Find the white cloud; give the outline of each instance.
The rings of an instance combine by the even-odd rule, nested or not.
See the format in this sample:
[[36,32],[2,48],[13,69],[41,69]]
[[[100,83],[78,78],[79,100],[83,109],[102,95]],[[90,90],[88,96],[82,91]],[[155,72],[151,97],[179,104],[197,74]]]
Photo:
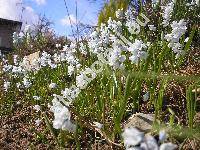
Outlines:
[[46,0],[35,0],[38,5],[42,5],[46,4]]
[[29,6],[27,6],[23,4],[23,0],[0,0],[0,18],[2,18],[12,20],[19,21],[23,22],[23,27],[25,24],[29,24],[31,25],[37,23],[39,18],[38,16],[33,9]]
[[31,6],[26,6],[22,15],[22,19],[23,23],[30,24],[30,25],[35,24],[37,24],[39,20],[39,17],[33,9],[34,8],[29,7]]
[[22,11],[22,8],[20,3],[22,3],[22,0],[0,0],[0,17],[6,19],[15,20],[19,21],[20,19],[20,15]]
[[[61,24],[64,26],[68,26],[72,24],[72,25],[76,24],[76,19],[73,14],[68,15],[70,16],[66,16],[62,19],[61,20]],[[71,21],[71,22],[70,23],[70,21]]]

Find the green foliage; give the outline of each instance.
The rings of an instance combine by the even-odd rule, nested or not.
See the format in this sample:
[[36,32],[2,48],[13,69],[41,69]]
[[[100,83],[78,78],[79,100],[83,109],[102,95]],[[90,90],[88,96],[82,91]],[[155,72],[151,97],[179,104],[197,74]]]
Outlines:
[[[161,129],[162,123],[169,123],[171,131],[183,136],[192,137],[193,130],[187,135],[183,135],[182,131],[185,130],[185,126],[188,125],[190,129],[193,129],[194,119],[196,111],[196,106],[197,92],[193,93],[193,89],[197,90],[197,85],[200,83],[199,78],[199,74],[186,76],[180,73],[181,69],[185,66],[185,63],[189,57],[188,54],[195,42],[199,30],[196,26],[196,22],[193,18],[189,25],[189,30],[187,34],[189,40],[184,44],[185,37],[183,36],[181,41],[184,46],[184,50],[185,54],[176,59],[173,52],[168,46],[168,42],[163,40],[163,34],[171,30],[168,26],[165,30],[161,24],[161,18],[157,17],[160,8],[154,8],[156,12],[152,12],[152,17],[147,12],[146,14],[156,26],[158,30],[154,33],[148,30],[147,27],[142,28],[140,34],[134,37],[145,40],[145,42],[150,41],[152,45],[147,48],[148,55],[146,59],[140,61],[136,64],[132,64],[129,60],[125,61],[125,70],[114,69],[108,65],[103,64],[103,71],[97,75],[95,79],[91,81],[87,88],[83,89],[73,103],[69,108],[72,115],[72,119],[77,126],[76,130],[73,134],[68,132],[54,129],[46,113],[42,114],[47,127],[53,136],[58,147],[65,148],[71,139],[79,150],[86,134],[90,131],[92,135],[97,132],[107,140],[111,145],[116,141],[121,144],[121,140],[120,136],[122,131],[122,125],[127,119],[131,115],[137,112],[155,112],[155,124],[160,122],[159,126]],[[9,74],[1,74],[2,78],[9,80],[12,84],[8,92],[1,92],[0,95],[2,111],[0,113],[5,114],[12,111],[12,106],[19,100],[23,102],[27,102],[32,105],[39,104],[43,106],[46,112],[46,106],[53,98],[52,94],[60,94],[63,89],[76,83],[76,76],[80,74],[82,70],[75,70],[75,73],[71,76],[68,75],[68,62],[62,62],[57,68],[52,69],[48,66],[36,72],[31,71],[28,74],[32,81],[32,86],[24,91],[19,91],[14,84],[21,81],[23,77],[15,78]],[[187,113],[187,123],[177,121],[177,114],[173,106],[166,105],[165,98],[168,94],[174,91],[168,91],[168,88],[172,82],[175,82],[186,90],[181,94],[185,97]],[[115,11],[121,8],[127,9],[130,1],[124,0],[116,1],[112,0],[108,3],[106,3],[99,15],[98,23],[105,23],[109,17],[115,18]],[[92,66],[90,65],[98,59],[90,53],[86,40],[85,43],[88,53],[87,55],[82,55],[78,46],[76,48],[76,56],[80,59],[83,69]],[[196,9],[188,14],[183,15],[185,9],[184,4],[177,3],[176,10],[173,15],[173,19],[180,20],[183,16],[186,20],[190,15],[196,17],[197,13]],[[36,39],[37,48],[34,50],[40,50],[44,47],[48,47],[48,40],[40,33]],[[125,38],[130,39],[131,35],[125,26],[122,31]],[[98,122],[103,124],[103,128],[99,129],[92,127],[92,122]],[[148,91],[149,93],[149,102],[143,102],[143,94]],[[54,89],[49,89],[48,86],[51,82],[57,83],[58,87]],[[39,101],[33,99],[33,95],[39,95],[42,99]],[[27,36],[24,40],[26,47],[30,46],[30,41],[27,42]],[[44,136],[38,133],[38,137],[44,141],[46,140]],[[144,6],[140,11],[145,13],[148,9]],[[143,104],[146,110],[141,109]],[[90,139],[94,140],[95,136]],[[168,119],[164,118],[168,115]],[[0,85],[3,85],[2,80]],[[194,129],[195,131],[200,129]]]
[[98,25],[100,25],[102,23],[106,23],[108,21],[109,17],[114,18],[112,19],[116,19],[115,12],[119,9],[124,9],[122,10],[126,11],[130,3],[130,0],[111,0],[107,3],[105,3],[102,9],[99,13],[98,20]]

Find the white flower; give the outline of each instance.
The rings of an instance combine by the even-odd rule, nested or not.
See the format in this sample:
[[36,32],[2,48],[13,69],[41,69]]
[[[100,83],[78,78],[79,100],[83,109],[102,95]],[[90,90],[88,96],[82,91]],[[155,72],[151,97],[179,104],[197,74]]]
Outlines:
[[118,9],[116,12],[116,16],[118,19],[122,19],[123,17],[123,9]]
[[161,130],[159,133],[159,141],[162,142],[166,140],[167,136],[167,135],[165,131],[166,130]]
[[53,107],[48,103],[47,106],[49,108]]
[[183,51],[181,50],[182,46],[179,42],[180,38],[184,35],[187,29],[186,24],[186,23],[183,19],[178,22],[177,21],[173,21],[171,25],[172,31],[172,33],[165,35],[165,39],[169,42],[168,46],[170,49],[171,47],[173,51],[176,55],[177,58],[181,53],[182,55]]
[[50,109],[54,114],[53,127],[56,129],[69,130],[70,132],[74,132],[76,127],[73,123],[72,124],[70,120],[71,116],[71,115],[68,108],[62,105],[59,101],[57,97],[54,97],[54,99],[52,101],[53,104]]
[[175,3],[171,2],[166,6],[165,7],[163,15],[163,22],[162,23],[165,28],[169,23],[170,19],[172,15],[174,4]]
[[147,101],[149,98],[149,92],[146,92],[143,96],[143,101]]
[[50,85],[49,83],[49,88],[52,89],[56,88],[57,86],[57,84],[55,83],[51,83]]
[[133,53],[136,51],[140,51],[138,50],[142,51],[140,50],[145,49],[147,48],[145,44],[144,45],[143,41],[139,40],[136,39],[134,43],[128,48],[128,52],[129,50],[132,54]]
[[119,46],[117,45],[113,45],[113,51],[111,51],[107,57],[108,57],[109,65],[113,67],[115,69],[119,68],[123,68],[123,63],[126,59],[125,55],[122,55],[121,52],[122,52]]
[[40,106],[39,105],[35,105],[34,107],[33,105],[33,109],[37,111],[35,112],[39,112],[40,110]]
[[152,0],[152,2],[154,5],[158,3],[160,1],[158,0]]
[[107,43],[108,45],[109,43],[109,41],[110,37],[109,37],[111,34],[110,30],[111,30],[116,33],[121,33],[122,31],[122,23],[119,21],[112,20],[110,16],[107,23],[108,23],[108,24],[107,28],[103,23],[101,27],[101,28],[100,32],[101,30],[101,37],[103,36],[104,39],[107,39],[102,41]]
[[136,35],[140,33],[140,25],[134,20],[130,20],[126,22],[126,26],[127,26],[130,33],[132,34],[136,34]]
[[[140,131],[133,127],[130,128],[125,128],[124,133],[123,131],[122,136],[124,140],[124,144],[126,148],[126,150],[174,150],[178,147],[176,145],[171,143],[167,143],[161,144],[160,148],[159,145],[157,141],[154,137],[150,135],[145,135],[144,137],[144,133],[140,132]],[[161,131],[159,137],[160,141],[158,142],[163,142],[163,141],[166,137],[166,135],[164,131]]]
[[72,51],[75,50],[76,46],[76,43],[72,42],[70,44],[70,48]]
[[5,72],[9,72],[12,68],[12,65],[5,64],[3,67],[3,71]]
[[18,55],[13,55],[13,60],[15,65],[18,65]]
[[[85,71],[81,72],[80,75],[76,76],[76,84],[78,88],[82,89],[86,88],[86,87],[90,82],[91,81],[96,77],[96,73],[89,68],[86,68]],[[92,77],[90,77],[86,76],[88,75]]]
[[131,127],[132,128],[125,128],[124,133],[123,131],[122,136],[124,140],[124,144],[126,148],[129,148],[131,146],[135,146],[139,144],[141,141],[142,143],[142,141],[144,137],[144,133],[141,132],[135,128]]
[[148,25],[149,29],[152,31],[156,31],[156,27],[153,25]]
[[64,45],[63,47],[63,51],[68,51],[69,50],[69,46],[68,45]]
[[77,69],[80,69],[81,65],[80,63],[77,63],[76,66]]
[[40,97],[38,96],[33,96],[33,99],[36,100],[40,100]]
[[80,49],[79,49],[82,54],[86,55],[87,53],[87,49],[86,45],[85,45],[82,43],[80,43]]
[[71,122],[70,120],[66,120],[63,125],[62,128],[62,130],[67,130],[71,132],[74,132],[76,129],[76,125]]
[[184,42],[188,42],[189,38],[188,36],[184,41]]
[[79,87],[81,89],[87,88],[85,87],[88,85],[88,81],[86,79],[84,74],[82,72],[80,75],[76,76],[76,83],[77,87]]
[[41,122],[41,121],[42,120],[39,119],[35,120],[36,127],[37,126],[39,126]]
[[163,143],[160,147],[160,149],[158,150],[175,150],[177,147],[178,146],[172,143]]
[[195,0],[197,6],[199,6],[200,2],[199,4],[199,0]]
[[127,149],[125,150],[144,150],[142,149],[138,146],[136,147],[125,148]]
[[13,44],[18,44],[20,40],[20,37],[17,32],[14,32],[13,35]]
[[24,29],[25,34],[26,33],[30,33],[31,31],[31,25],[26,25]]
[[56,52],[53,56],[53,59],[55,63],[59,63],[61,59],[60,56],[60,54],[59,56]]
[[61,93],[63,96],[63,98],[67,98],[70,104],[72,101],[73,100],[77,97],[80,92],[80,89],[73,85],[74,86],[72,86],[69,88],[65,88],[65,90],[62,90]]
[[180,39],[182,35],[184,35],[187,29],[186,25],[186,21],[185,23],[184,19],[181,19],[179,22],[175,21],[172,22],[171,27],[172,28],[171,39],[169,40],[176,42]]
[[66,53],[62,52],[60,55],[60,58],[61,62],[66,61],[67,57],[66,59],[67,56]]
[[10,82],[6,81],[4,83],[4,90],[7,91],[10,86]]
[[147,53],[143,51],[135,51],[137,52],[133,53],[133,55],[128,58],[133,62],[131,63],[136,63],[136,65],[139,61],[139,60],[148,58],[147,57]]
[[194,6],[195,4],[195,2],[193,1],[190,3],[186,3],[186,6]]
[[151,42],[147,42],[146,45],[149,47],[151,44]]
[[49,60],[48,63],[49,66],[53,69],[57,67],[57,64],[51,62],[53,61]]
[[93,122],[94,126],[97,128],[101,129],[103,126],[104,125],[98,122]]
[[16,82],[16,86],[19,90],[21,86],[21,83],[19,81],[17,84]]
[[141,50],[148,48],[147,47],[141,40],[137,40],[137,38],[134,43],[128,48],[128,51],[132,53],[132,54],[133,55],[128,58],[134,63],[138,63],[138,61],[142,59],[146,59],[147,57],[147,52]]
[[61,46],[61,44],[56,44],[56,48],[62,47]]
[[21,104],[20,100],[19,102],[18,100],[16,104],[18,105]]
[[70,75],[70,77],[73,73],[75,69],[75,67],[71,65],[69,65],[68,68],[68,75]]
[[159,148],[157,142],[153,136],[149,135],[147,135],[144,140],[145,141],[140,144],[140,148],[142,148],[142,150],[158,150]]
[[29,88],[32,84],[26,77],[24,77],[22,83],[23,81],[23,84],[25,88]]

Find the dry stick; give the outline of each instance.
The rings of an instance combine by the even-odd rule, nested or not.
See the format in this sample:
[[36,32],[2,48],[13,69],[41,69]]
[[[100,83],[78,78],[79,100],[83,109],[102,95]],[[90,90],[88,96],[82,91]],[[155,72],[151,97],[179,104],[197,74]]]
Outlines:
[[179,150],[182,150],[185,143],[187,142],[188,138],[186,138],[181,144],[179,147]]
[[105,133],[106,132],[104,132],[92,125],[82,117],[77,115],[77,114],[73,108],[69,108],[69,107],[67,108],[74,114],[80,118],[79,121],[81,121],[81,122],[84,127],[92,129],[93,131],[97,131],[109,144],[114,145],[119,147],[123,147],[123,145],[119,144],[116,143],[109,139]]
[[78,9],[77,0],[75,1],[76,3],[76,31],[77,29],[76,33],[77,31],[76,35],[77,33],[76,43],[80,42],[79,41],[79,33],[78,20]]
[[65,7],[67,11],[67,14],[69,18],[71,28],[73,36],[74,36],[74,39],[76,39],[75,35],[74,34],[73,27],[71,19],[67,5],[66,0],[64,0]]

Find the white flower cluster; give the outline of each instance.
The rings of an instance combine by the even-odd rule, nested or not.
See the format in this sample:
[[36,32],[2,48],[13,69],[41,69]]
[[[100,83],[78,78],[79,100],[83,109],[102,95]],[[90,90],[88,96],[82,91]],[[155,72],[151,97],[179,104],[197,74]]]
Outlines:
[[31,25],[27,25],[25,26],[23,31],[19,33],[15,32],[13,34],[13,43],[15,44],[19,44],[25,36],[27,38],[27,42],[29,42],[32,30],[32,29]]
[[55,83],[51,83],[50,85],[49,83],[49,88],[52,89],[56,88],[57,86],[57,84]]
[[185,5],[190,6],[195,6],[195,5],[199,6],[199,0],[192,0],[191,3],[188,3]]
[[[124,140],[124,146],[125,146],[127,150],[174,150],[178,147],[176,145],[169,142],[170,143],[163,143],[164,142],[166,139],[166,133],[163,131],[160,132],[159,137],[159,142],[158,144],[157,140],[152,136],[150,135],[144,135],[144,133],[139,131],[138,129],[132,127],[130,128],[125,128],[124,133],[123,131],[122,136]],[[162,143],[162,144],[161,145],[159,144],[160,143]]]
[[136,34],[137,36],[140,32],[140,25],[134,20],[130,20],[126,22],[126,27],[127,25],[129,32],[132,34]]
[[25,88],[29,88],[32,84],[28,78],[24,77],[22,81],[23,84]]
[[38,101],[38,100],[42,99],[40,97],[35,95],[34,97],[33,95],[33,99]]
[[111,33],[108,27],[105,26],[105,24],[102,24],[99,31],[96,31],[92,32],[92,34],[90,36],[88,43],[89,48],[91,53],[98,54],[98,53],[102,53],[106,50],[104,49],[106,46],[107,48],[110,43],[110,35]]
[[39,112],[41,108],[40,107],[39,105],[35,105],[34,107],[33,105],[33,109],[37,111],[35,112]]
[[[21,88],[28,88],[32,85],[31,80],[33,80],[29,77],[29,73],[35,72],[33,73],[36,74],[37,72],[38,71],[45,67],[49,67],[52,69],[53,69],[59,66],[61,63],[66,62],[68,65],[68,73],[70,76],[74,72],[75,68],[79,69],[81,66],[78,59],[75,57],[74,52],[75,52],[74,47],[69,48],[68,46],[65,46],[62,51],[54,54],[53,56],[46,52],[42,52],[40,58],[39,56],[35,58],[34,56],[33,60],[32,60],[26,56],[22,59],[20,61],[20,58],[16,55],[13,56],[13,60],[14,64],[13,65],[8,63],[8,60],[3,57],[2,59],[3,65],[3,72],[7,73],[7,74],[12,76],[15,78],[20,80],[17,84],[16,82],[16,87],[21,91],[20,87]],[[6,81],[4,85],[5,92],[6,91],[7,91],[10,85],[8,81]],[[52,84],[49,85],[50,90],[51,89],[55,88],[56,85],[52,83]]]
[[174,4],[175,3],[171,2],[166,6],[164,7],[163,20],[162,25],[163,23],[164,28],[165,27],[169,25],[170,18],[171,18],[174,6]]
[[80,54],[87,55],[87,49],[86,44],[85,44],[81,42],[80,44],[79,51],[82,53]]
[[131,21],[136,19],[136,17],[132,14],[136,14],[136,11],[131,8],[127,9],[127,11],[125,13],[126,22],[127,21]]
[[112,52],[111,50],[109,57],[108,56],[109,64],[109,65],[113,67],[113,69],[117,69],[118,68],[123,69],[124,67],[123,63],[126,59],[126,56],[121,54],[122,52],[123,51],[116,46],[113,50]]
[[10,86],[10,82],[6,81],[5,81],[3,86],[5,91],[7,92]]
[[171,25],[172,31],[170,34],[165,35],[165,39],[169,42],[168,47],[172,48],[173,51],[176,55],[176,57],[179,57],[181,53],[182,55],[182,49],[181,51],[182,46],[179,42],[180,38],[184,35],[187,29],[186,24],[186,23],[183,19],[178,22],[177,21],[173,21]]
[[159,2],[159,0],[152,0],[152,6],[155,7]]
[[38,126],[41,124],[41,119],[36,119],[35,121],[35,125]]
[[3,69],[4,72],[9,72],[13,74],[19,76],[16,74],[26,75],[28,72],[33,71],[37,71],[43,68],[48,66],[52,68],[52,69],[56,68],[59,64],[63,62],[67,62],[68,64],[79,68],[80,66],[79,60],[74,56],[72,50],[71,50],[66,46],[62,49],[64,50],[60,53],[56,53],[52,56],[46,52],[42,52],[41,57],[37,58],[34,58],[33,61],[30,62],[30,61],[26,55],[22,60],[22,61],[19,60],[17,55],[14,55],[14,65],[10,65],[6,59],[3,59],[4,64]]
[[[85,70],[84,71],[79,74],[81,75],[76,76],[76,86],[81,89],[87,88],[86,87],[90,81],[96,77],[96,73],[89,68],[85,68]],[[91,78],[87,76],[91,75]]]
[[199,6],[200,4],[199,0],[195,0],[196,5]]
[[148,25],[149,29],[152,31],[156,31],[156,27],[153,25]]
[[[115,69],[119,69],[117,68],[123,69],[124,67],[123,63],[125,62],[126,58],[124,54],[128,51],[132,54],[130,58],[129,59],[134,63],[138,63],[140,59],[141,60],[146,58],[148,53],[144,50],[148,47],[140,40],[135,39],[135,43],[132,43],[124,37],[122,35],[122,22],[113,20],[110,17],[107,23],[107,27],[105,24],[102,24],[99,30],[93,32],[90,37],[88,42],[91,52],[98,55],[103,53],[105,59],[106,57],[109,63],[108,64]],[[131,34],[139,34],[140,30],[139,20],[137,20],[133,14],[132,10],[128,9],[125,13],[124,17],[123,14],[124,14],[122,10],[118,10],[116,13],[117,18],[118,17],[122,17],[126,18],[124,24],[127,28]],[[150,28],[150,29],[155,31],[156,29],[157,28],[152,25],[148,27]],[[146,22],[142,24],[145,25],[149,21],[143,16],[142,16],[146,21]],[[109,53],[104,53],[107,51],[104,49],[109,49]]]
[[67,131],[74,132],[76,128],[76,126],[70,121],[71,115],[69,109],[61,104],[59,99],[59,98],[61,98],[56,95],[54,95],[54,99],[52,101],[53,104],[50,109],[54,114],[53,127],[56,129],[69,130]]
[[128,48],[128,51],[131,52],[132,56],[128,58],[134,63],[138,63],[140,59],[146,59],[147,55],[147,52],[143,51],[144,50],[148,47],[140,40],[138,40],[136,39],[134,43]]
[[[104,63],[109,65],[115,69],[120,68],[121,70],[124,66],[123,64],[126,59],[125,53],[130,52],[131,54],[130,60],[134,63],[138,63],[140,59],[145,59],[147,56],[147,52],[143,50],[147,48],[146,44],[144,44],[142,40],[138,40],[136,39],[134,43],[130,42],[126,43],[119,39],[118,35],[121,33],[122,29],[122,24],[120,21],[116,21],[109,18],[107,25],[103,24],[100,27],[100,28],[92,32],[89,38],[88,43],[89,49],[91,53],[97,55],[98,59],[98,65],[102,66]],[[58,95],[55,96],[53,100],[53,104],[57,109],[57,107],[62,110],[60,112],[52,111],[54,112],[55,119],[54,122],[54,128],[62,128],[66,116],[64,117],[59,118],[59,112],[62,117],[62,111],[66,113],[70,114],[67,108],[68,107],[72,104],[73,100],[77,97],[80,92],[80,90],[86,88],[89,83],[96,77],[96,73],[103,68],[97,69],[99,70],[94,69],[95,63],[91,66],[92,69],[86,67],[84,71],[80,71],[80,72],[76,77],[76,86],[74,85],[70,88],[66,88],[60,92],[62,96]],[[67,63],[72,64],[68,66],[68,72],[70,72],[74,70],[72,61]],[[57,56],[56,55],[57,61],[61,60],[62,59]],[[63,106],[60,102],[64,103],[67,107]],[[70,115],[69,115],[67,120],[70,121]],[[60,120],[61,124],[57,125]],[[129,25],[130,24],[127,24],[127,29]],[[73,44],[72,47],[76,47]],[[67,99],[67,101],[64,100]],[[133,20],[128,20],[131,21]]]
[[21,42],[22,38],[22,36],[16,32],[14,32],[13,35],[13,44],[17,44]]
[[[122,22],[120,21],[116,21],[111,19],[111,16],[107,22],[108,26],[107,25],[107,30],[108,28],[110,32],[110,30],[113,32],[118,33],[122,33]],[[112,41],[114,35],[112,33],[111,35],[111,31],[109,35],[110,35],[110,40]],[[100,30],[102,31],[105,29],[103,28]]]
[[118,9],[115,14],[117,15],[115,16],[119,19],[123,19],[124,16],[123,9]]

